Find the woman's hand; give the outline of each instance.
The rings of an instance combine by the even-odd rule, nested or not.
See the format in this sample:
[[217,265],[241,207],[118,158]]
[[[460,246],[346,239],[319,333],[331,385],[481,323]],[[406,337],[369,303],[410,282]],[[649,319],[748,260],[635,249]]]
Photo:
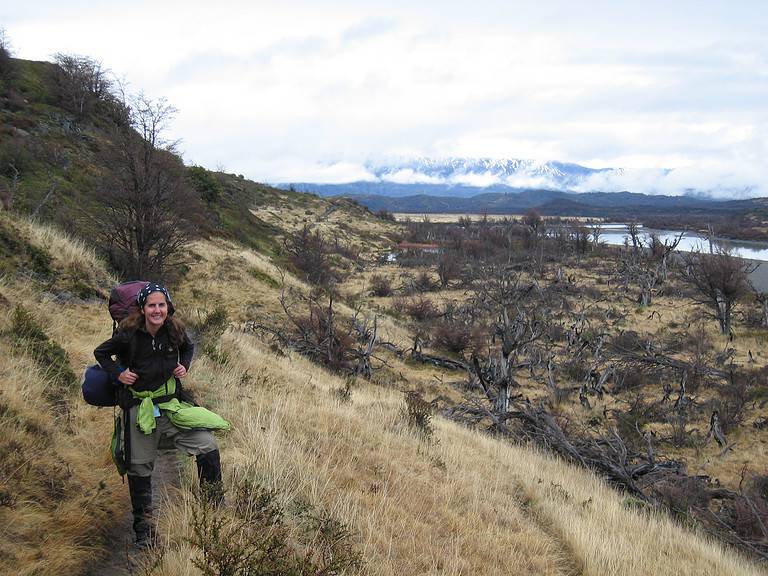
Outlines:
[[187,370],[182,364],[178,363],[176,368],[174,369],[173,374],[175,377],[180,378],[180,379],[185,377],[187,373]]
[[124,371],[119,374],[118,379],[119,382],[126,386],[130,386],[134,384],[138,378],[138,375],[129,369],[125,369]]

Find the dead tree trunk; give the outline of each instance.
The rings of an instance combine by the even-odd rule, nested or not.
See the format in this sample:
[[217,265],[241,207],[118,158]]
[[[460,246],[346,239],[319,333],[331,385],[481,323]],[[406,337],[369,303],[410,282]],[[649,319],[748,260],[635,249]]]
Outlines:
[[713,437],[721,448],[725,449],[729,445],[720,425],[719,412],[715,409],[711,415],[710,428],[706,438],[706,441]]

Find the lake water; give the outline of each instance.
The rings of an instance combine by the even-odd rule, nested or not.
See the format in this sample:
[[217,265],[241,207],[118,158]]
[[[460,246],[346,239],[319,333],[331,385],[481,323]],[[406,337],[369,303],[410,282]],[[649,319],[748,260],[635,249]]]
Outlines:
[[[716,238],[714,242],[719,245],[731,248],[733,254],[742,258],[761,261],[768,261],[768,242],[753,242],[739,241]],[[609,245],[623,245],[625,241],[630,242],[626,224],[612,223],[602,225],[602,232],[600,236],[600,241]],[[707,239],[691,232],[686,232],[676,250],[690,252],[694,251],[709,252],[709,244]],[[641,236],[645,242],[651,233],[655,233],[662,241],[672,242],[679,235],[681,231],[656,230],[640,227]]]

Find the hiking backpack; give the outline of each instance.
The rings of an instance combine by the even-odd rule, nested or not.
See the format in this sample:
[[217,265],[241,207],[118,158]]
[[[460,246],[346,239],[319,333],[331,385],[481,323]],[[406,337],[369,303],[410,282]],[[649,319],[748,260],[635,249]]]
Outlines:
[[[84,400],[90,405],[99,406],[116,406],[118,402],[116,385],[111,375],[98,364],[93,364],[86,367],[81,383],[81,387]],[[111,290],[109,298],[109,312],[113,322],[113,337],[117,330],[118,324],[134,310],[138,310],[137,295],[148,282],[142,281],[131,281],[117,285]]]
[[130,281],[119,284],[110,291],[108,306],[110,315],[113,321],[113,335],[116,333],[118,324],[133,311],[138,310],[137,297],[142,288],[147,285],[147,281]]

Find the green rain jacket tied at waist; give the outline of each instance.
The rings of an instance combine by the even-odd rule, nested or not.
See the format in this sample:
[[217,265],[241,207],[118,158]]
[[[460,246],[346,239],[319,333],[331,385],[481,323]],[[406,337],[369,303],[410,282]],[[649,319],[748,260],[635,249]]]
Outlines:
[[160,410],[165,412],[174,426],[181,429],[229,430],[231,426],[229,422],[217,414],[203,407],[193,405],[174,397],[166,401],[155,404],[152,399],[175,394],[176,384],[175,378],[170,378],[167,383],[152,391],[137,392],[129,388],[133,397],[141,401],[137,413],[137,425],[142,432],[148,435],[152,433],[156,427],[155,414],[155,406]]

